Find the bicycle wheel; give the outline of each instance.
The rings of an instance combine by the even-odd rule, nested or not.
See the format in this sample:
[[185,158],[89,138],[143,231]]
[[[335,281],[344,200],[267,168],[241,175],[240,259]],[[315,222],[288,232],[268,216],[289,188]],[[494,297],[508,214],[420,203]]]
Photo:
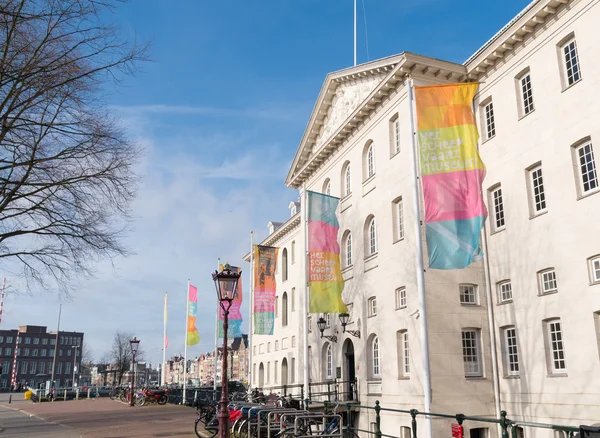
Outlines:
[[206,429],[204,424],[203,423],[199,417],[195,422],[195,426],[194,430],[197,437],[204,438],[212,438],[216,436],[218,432],[218,424],[217,427],[212,427],[208,429]]

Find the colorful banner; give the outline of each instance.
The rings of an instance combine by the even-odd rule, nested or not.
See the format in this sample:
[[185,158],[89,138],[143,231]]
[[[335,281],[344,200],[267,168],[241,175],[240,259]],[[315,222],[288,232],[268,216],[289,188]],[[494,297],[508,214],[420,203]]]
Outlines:
[[167,325],[168,316],[167,309],[167,293],[165,293],[164,298],[164,349],[168,349],[168,337],[166,329]]
[[340,264],[340,247],[337,239],[339,224],[336,213],[339,202],[339,198],[334,197],[314,192],[308,191],[308,243],[309,265],[309,282],[310,298],[309,313],[346,313],[348,310],[341,297],[344,286]]
[[[242,316],[241,312],[242,296],[242,278],[240,277],[237,287],[236,294],[231,304],[228,317],[228,337],[229,339],[242,337]],[[223,330],[223,324],[224,312],[222,307],[218,304],[219,310],[219,316],[220,322],[218,326],[218,337],[223,338],[224,331]],[[240,268],[231,266],[231,271],[236,273],[240,272]],[[219,271],[224,270],[224,265],[220,264],[219,267]]]
[[199,333],[195,325],[197,317],[198,310],[197,297],[197,289],[194,285],[189,285],[188,296],[188,312],[187,335],[187,346],[191,346],[195,345],[199,343],[200,339]]
[[261,335],[272,335],[274,327],[274,319],[276,288],[276,280],[275,276],[277,263],[278,248],[273,247],[254,245],[254,291],[253,296],[254,334]]
[[430,268],[447,270],[464,268],[480,258],[482,254],[480,247],[480,233],[487,216],[487,211],[481,195],[481,185],[485,175],[485,167],[479,155],[477,143],[479,138],[471,105],[478,86],[477,82],[436,86],[415,87],[420,155],[421,178],[425,210],[426,237]]

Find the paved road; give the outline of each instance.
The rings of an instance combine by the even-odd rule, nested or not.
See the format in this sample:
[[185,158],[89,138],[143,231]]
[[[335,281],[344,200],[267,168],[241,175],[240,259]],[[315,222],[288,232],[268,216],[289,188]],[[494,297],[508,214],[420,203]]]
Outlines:
[[142,407],[130,407],[126,404],[108,399],[87,400],[31,404],[15,403],[8,405],[0,400],[0,424],[5,430],[0,434],[0,438],[9,437],[30,437],[73,438],[77,437],[92,438],[190,438],[196,437],[193,430],[196,410],[186,407],[171,405],[161,406],[153,405]]

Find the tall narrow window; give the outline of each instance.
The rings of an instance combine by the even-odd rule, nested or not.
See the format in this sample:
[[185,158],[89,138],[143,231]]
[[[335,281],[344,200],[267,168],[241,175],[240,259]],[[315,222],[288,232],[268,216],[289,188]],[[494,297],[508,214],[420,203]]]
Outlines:
[[522,103],[522,115],[526,115],[530,113],[534,110],[534,103],[532,91],[532,87],[531,76],[530,72],[525,72],[519,79]]
[[332,346],[329,342],[326,347],[325,355],[326,373],[325,378],[328,379],[332,379],[333,377],[333,363]]
[[592,284],[600,283],[600,254],[589,259],[588,259],[590,275],[590,279]]
[[279,299],[279,298],[277,295],[275,298],[275,303],[274,314],[275,318],[278,318]]
[[494,102],[490,102],[484,106],[485,125],[486,139],[489,139],[495,136],[495,121],[493,103]]
[[468,329],[470,330],[462,330],[462,345],[465,377],[478,377],[482,376],[482,370],[479,343],[480,345],[479,330]]
[[401,148],[400,141],[400,123],[399,116],[397,113],[390,121],[390,152],[392,156],[400,152]]
[[291,291],[291,311],[294,312],[295,310],[296,294],[295,287],[293,287]]
[[540,290],[540,294],[546,294],[550,293],[557,292],[557,279],[555,269],[551,268],[538,273]]
[[409,347],[408,334],[407,330],[401,330],[397,332],[397,346],[398,352],[399,374],[398,378],[404,378],[409,377],[410,373],[410,356]]
[[323,186],[323,193],[329,196],[331,195],[331,185],[330,180],[331,179],[327,178],[324,183]]
[[505,374],[514,376],[515,375],[519,375],[520,368],[519,367],[519,360],[517,343],[516,330],[514,326],[510,326],[503,329],[504,346],[503,344],[504,350]]
[[343,192],[343,196],[347,196],[351,194],[352,193],[351,184],[351,169],[349,161],[345,166],[344,165],[342,176],[343,174],[342,182]]
[[368,315],[369,317],[377,315],[377,304],[376,297],[372,297],[368,299]]
[[371,177],[375,174],[375,168],[374,149],[374,145],[372,141],[367,150],[366,159],[366,179],[370,178]]
[[546,200],[541,165],[537,165],[529,170],[529,179],[530,199],[532,215],[536,215],[545,211],[546,211]]
[[403,201],[402,196],[393,201],[392,206],[392,218],[394,223],[393,236],[395,242],[404,239],[404,235],[405,231],[404,229],[403,214]]
[[510,280],[506,280],[506,281],[501,282],[497,285],[499,301],[502,303],[512,301],[512,285]]
[[494,231],[499,231],[505,228],[505,220],[503,199],[502,190],[501,186],[498,186],[491,190],[490,195],[491,199],[490,200],[493,210],[493,226]]
[[282,326],[285,326],[284,327],[288,325],[288,297],[287,292],[284,292],[282,296]]
[[295,262],[295,241],[292,241],[291,246],[291,263],[294,264]]
[[559,319],[546,320],[547,340],[547,348],[549,355],[550,369],[552,373],[564,373],[566,370],[566,364],[564,344],[561,323]]
[[367,242],[366,253],[368,257],[377,253],[377,231],[375,218],[371,218],[368,224],[367,231]]
[[569,86],[579,81],[581,77],[579,62],[578,57],[577,48],[575,39],[570,39],[562,48],[564,56],[564,65],[566,81],[568,86]]
[[461,304],[476,305],[477,303],[477,286],[472,284],[459,284],[459,290],[460,302]]
[[288,278],[288,257],[287,248],[284,248],[282,254],[282,281],[286,281]]
[[407,307],[406,287],[401,287],[395,290],[395,299],[396,309],[402,309]]
[[598,188],[598,177],[593,148],[591,142],[587,142],[580,145],[575,148],[577,166],[579,171],[580,191],[581,195],[596,191]]
[[381,377],[380,358],[379,341],[377,336],[374,336],[372,340],[371,346],[372,362],[372,373],[373,377]]
[[344,267],[348,267],[352,266],[353,262],[352,255],[352,237],[351,232],[348,231],[343,241],[343,263]]

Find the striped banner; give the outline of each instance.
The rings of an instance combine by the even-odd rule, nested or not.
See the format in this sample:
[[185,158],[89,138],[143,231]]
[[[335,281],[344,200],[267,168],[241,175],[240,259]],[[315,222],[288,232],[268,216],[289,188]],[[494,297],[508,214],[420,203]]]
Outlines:
[[307,222],[308,232],[309,278],[310,302],[309,313],[346,313],[348,310],[341,297],[344,286],[344,282],[341,274],[340,259],[340,247],[337,240],[339,225],[336,213],[339,202],[339,198],[334,197],[314,192],[308,191],[308,218]]
[[415,87],[422,184],[425,212],[426,237],[430,268],[447,270],[464,268],[480,258],[482,254],[480,247],[480,233],[487,216],[487,211],[481,195],[481,184],[485,176],[485,167],[478,153],[478,133],[471,105],[478,86],[477,82],[436,86]]
[[254,334],[261,335],[272,335],[274,327],[274,317],[276,290],[276,279],[275,275],[276,271],[278,252],[278,248],[274,247],[254,245],[254,292],[253,296]]
[[197,295],[197,289],[195,286],[189,285],[188,294],[189,294],[188,301],[188,313],[187,336],[187,346],[193,346],[199,343],[200,339],[199,333],[195,325],[197,317],[198,310]]
[[[241,312],[242,296],[242,279],[240,276],[238,283],[236,293],[229,310],[228,321],[228,337],[229,339],[242,337],[242,321],[243,321]],[[223,326],[224,311],[219,304],[219,317],[218,334],[219,338],[223,338],[224,333]],[[231,266],[230,268],[233,273],[240,273],[240,268]],[[219,271],[223,271],[224,265],[220,264],[219,267]]]

